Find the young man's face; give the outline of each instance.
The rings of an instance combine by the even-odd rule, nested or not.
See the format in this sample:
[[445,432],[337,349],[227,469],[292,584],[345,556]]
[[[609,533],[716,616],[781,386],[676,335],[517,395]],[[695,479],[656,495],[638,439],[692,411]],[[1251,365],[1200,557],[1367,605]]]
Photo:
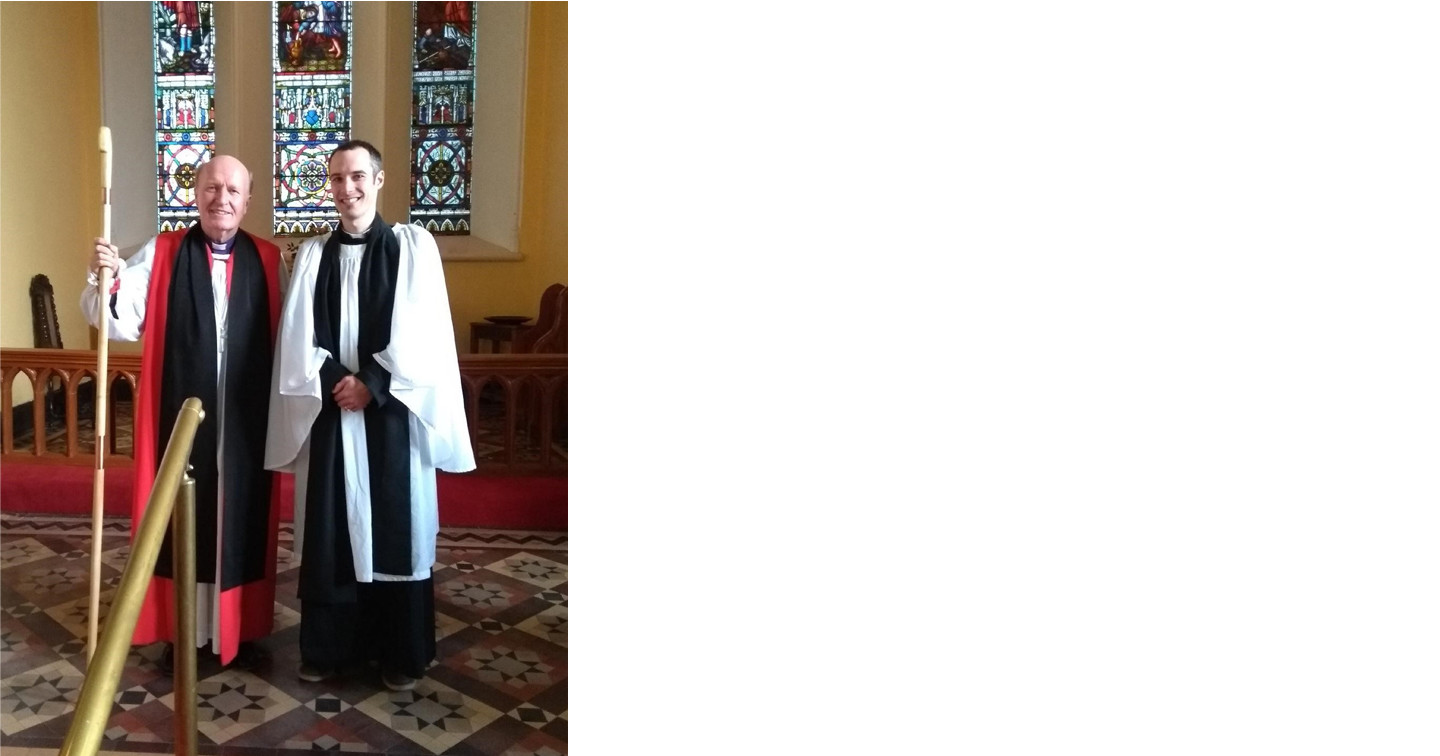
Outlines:
[[330,190],[337,210],[347,226],[354,230],[361,230],[362,224],[367,225],[375,213],[378,191],[384,184],[384,171],[375,172],[368,151],[362,148],[357,148],[335,153],[330,157],[329,168]]

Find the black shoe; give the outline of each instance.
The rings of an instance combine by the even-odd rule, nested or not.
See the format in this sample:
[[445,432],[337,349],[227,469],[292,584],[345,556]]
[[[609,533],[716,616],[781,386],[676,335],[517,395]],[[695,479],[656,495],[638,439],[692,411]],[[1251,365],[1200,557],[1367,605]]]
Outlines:
[[267,658],[266,654],[253,642],[240,642],[236,655],[228,666],[248,671],[252,671],[262,664]]
[[308,682],[322,682],[329,679],[335,675],[335,669],[308,664],[302,664],[299,670],[298,676],[300,680]]
[[399,672],[382,674],[382,678],[384,683],[388,689],[399,692],[412,690],[416,687],[417,680]]
[[174,670],[174,643],[166,643],[158,663],[159,668],[161,672],[167,675],[172,675]]

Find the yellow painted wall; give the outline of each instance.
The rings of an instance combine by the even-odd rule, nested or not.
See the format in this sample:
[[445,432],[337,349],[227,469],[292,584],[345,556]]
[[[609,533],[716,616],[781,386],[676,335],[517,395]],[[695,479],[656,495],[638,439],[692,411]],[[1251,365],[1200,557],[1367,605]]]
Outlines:
[[[40,3],[9,0],[0,4],[0,152],[4,155],[0,176],[0,347],[33,347],[33,337],[28,290],[31,276],[44,272],[53,284],[62,341],[69,348],[88,348],[88,326],[80,315],[78,302],[93,238],[101,233],[100,161],[97,141],[100,124],[100,66],[97,4],[93,2]],[[64,29],[64,54],[56,54],[57,36],[40,31]]]
[[[454,322],[459,333],[468,335],[468,323],[493,314],[537,315],[540,296],[550,283],[568,283],[568,2],[535,2],[531,2],[526,90],[521,214],[518,250],[525,259],[514,262],[448,262],[445,268]],[[458,348],[468,350],[468,336],[463,337]]]

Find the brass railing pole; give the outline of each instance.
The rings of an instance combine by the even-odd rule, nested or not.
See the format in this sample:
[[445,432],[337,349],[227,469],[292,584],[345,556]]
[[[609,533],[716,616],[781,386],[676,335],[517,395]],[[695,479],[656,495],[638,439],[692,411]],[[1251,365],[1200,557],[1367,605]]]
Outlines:
[[97,753],[113,705],[115,693],[167,525],[170,521],[178,487],[188,461],[196,430],[205,416],[200,401],[193,397],[186,400],[178,416],[155,480],[144,515],[102,633],[96,654],[89,663],[71,724],[59,753],[63,756],[93,756]]
[[178,500],[173,513],[173,557],[175,581],[175,688],[175,756],[197,756],[196,732],[197,718],[197,655],[195,505],[195,482],[190,473],[191,466],[187,465]]

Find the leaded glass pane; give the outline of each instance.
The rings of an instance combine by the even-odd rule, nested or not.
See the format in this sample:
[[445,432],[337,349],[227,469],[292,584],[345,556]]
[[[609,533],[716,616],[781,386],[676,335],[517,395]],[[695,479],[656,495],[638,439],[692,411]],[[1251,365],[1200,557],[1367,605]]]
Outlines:
[[214,47],[213,4],[209,2],[179,2],[159,0],[152,2],[152,32],[154,47],[154,82],[156,103],[157,227],[162,232],[188,227],[198,221],[194,184],[196,170],[214,154]]
[[274,124],[275,142],[274,204],[275,236],[306,236],[325,232],[338,226],[339,217],[330,198],[326,178],[330,151],[350,137],[351,2],[276,2],[271,4],[274,23],[272,48],[275,94]]
[[468,235],[470,212],[471,151],[473,128],[475,38],[475,2],[413,2],[414,48],[412,57],[411,196],[410,219],[436,234]]

